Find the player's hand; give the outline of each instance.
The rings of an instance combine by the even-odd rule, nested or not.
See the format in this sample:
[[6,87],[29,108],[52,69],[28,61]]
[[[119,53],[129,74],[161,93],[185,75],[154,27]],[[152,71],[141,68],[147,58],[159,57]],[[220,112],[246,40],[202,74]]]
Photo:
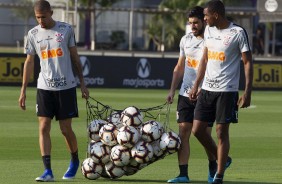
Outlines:
[[250,106],[251,102],[251,95],[249,94],[244,93],[239,99],[237,103],[240,108],[246,108]]
[[26,105],[25,104],[26,98],[26,94],[25,93],[21,93],[18,101],[19,105],[22,110],[26,110]]
[[192,101],[196,101],[197,99],[198,93],[199,91],[197,87],[193,87],[193,89],[192,87],[189,93],[189,99]]
[[170,91],[166,99],[166,101],[170,104],[174,103],[173,102],[174,97],[175,93],[176,92]]
[[82,99],[83,98],[88,99],[89,97],[89,92],[87,88],[83,85],[84,86],[81,86]]

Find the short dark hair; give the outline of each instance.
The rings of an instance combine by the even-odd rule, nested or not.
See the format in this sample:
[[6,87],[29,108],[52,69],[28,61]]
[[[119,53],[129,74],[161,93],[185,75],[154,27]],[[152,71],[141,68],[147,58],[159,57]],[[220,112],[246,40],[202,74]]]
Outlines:
[[212,0],[208,2],[205,7],[209,9],[208,10],[212,13],[217,13],[223,17],[225,17],[225,7],[223,3],[224,2],[222,2],[219,0]]
[[34,5],[34,10],[41,11],[51,11],[51,7],[49,2],[45,0],[39,0],[35,2]]
[[203,7],[197,6],[193,8],[188,12],[187,17],[187,18],[196,17],[202,20],[204,19],[204,15],[203,10],[205,9],[201,8]]

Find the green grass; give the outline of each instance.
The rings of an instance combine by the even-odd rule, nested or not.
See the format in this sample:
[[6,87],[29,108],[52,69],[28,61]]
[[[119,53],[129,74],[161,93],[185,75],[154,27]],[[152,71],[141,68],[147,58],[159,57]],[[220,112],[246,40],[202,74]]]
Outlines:
[[[231,125],[230,129],[231,145],[230,155],[232,156],[233,162],[230,168],[226,171],[224,184],[259,184],[282,183],[282,146],[281,142],[282,138],[282,120],[281,116],[282,112],[282,92],[276,92],[254,91],[252,98],[252,108],[245,109],[241,109],[239,113],[239,123]],[[0,124],[0,179],[1,183],[14,184],[35,183],[34,178],[42,174],[43,168],[38,143],[38,127],[37,118],[35,114],[35,88],[28,88],[27,93],[27,110],[23,111],[18,107],[19,87],[1,87],[0,92],[0,113],[1,117]],[[123,89],[96,89],[90,88],[90,95],[97,100],[116,109],[122,109],[128,106],[133,105],[142,108],[151,107],[164,104],[168,90],[145,90]],[[95,181],[86,180],[79,171],[76,178],[73,182],[78,183],[146,183],[162,183],[178,174],[177,154],[173,154],[157,162],[146,167],[134,175],[130,176],[125,176],[116,180],[109,180],[101,178]],[[67,167],[70,157],[68,153],[62,136],[59,129],[58,123],[54,121],[52,124],[52,164],[53,170],[57,183],[66,183],[61,178]],[[203,149],[195,138],[191,135],[191,155],[189,163],[189,175],[193,183],[206,183],[207,173],[207,160]],[[84,159],[87,145],[86,124],[86,111],[85,100],[80,98],[80,91],[78,90],[78,100],[80,117],[74,120],[73,126],[78,139],[80,160]],[[170,127],[177,132],[178,128],[175,119],[176,101],[171,105],[170,122]]]

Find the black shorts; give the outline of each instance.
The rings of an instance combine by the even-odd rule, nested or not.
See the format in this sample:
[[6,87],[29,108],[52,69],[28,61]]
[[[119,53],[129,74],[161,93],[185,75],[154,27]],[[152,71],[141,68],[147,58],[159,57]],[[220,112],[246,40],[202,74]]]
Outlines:
[[[197,103],[192,101],[187,97],[185,97],[181,95],[179,95],[178,98],[177,112],[176,113],[177,123],[182,123],[184,122],[193,123],[194,116],[194,112],[196,104]],[[209,128],[210,127],[213,127],[213,122],[208,123]]]
[[78,117],[77,99],[76,94],[76,88],[71,88],[71,89],[56,91],[51,91],[47,90],[37,89],[37,99],[36,110],[37,116],[42,117],[50,117],[52,120],[55,115],[56,120],[62,120],[71,118],[76,117]]
[[212,122],[216,121],[218,123],[237,123],[238,121],[238,107],[237,103],[238,99],[238,92],[213,92],[207,91],[202,89],[199,95],[195,109],[195,119],[198,120],[206,122]]

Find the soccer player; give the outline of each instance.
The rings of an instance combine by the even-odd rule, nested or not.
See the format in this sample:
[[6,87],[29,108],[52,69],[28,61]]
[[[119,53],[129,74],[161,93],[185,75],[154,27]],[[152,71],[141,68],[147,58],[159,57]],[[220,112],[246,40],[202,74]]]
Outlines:
[[[190,155],[190,147],[189,140],[193,124],[194,110],[196,102],[188,99],[188,94],[195,81],[199,63],[203,54],[203,50],[204,44],[203,36],[205,27],[203,9],[202,7],[196,6],[188,13],[188,21],[191,27],[191,32],[182,37],[180,44],[180,55],[177,63],[174,69],[171,86],[169,93],[167,97],[167,102],[173,103],[173,99],[175,94],[175,91],[179,84],[182,79],[182,84],[179,92],[177,110],[177,120],[179,128],[179,135],[181,139],[181,144],[180,148],[178,152],[178,161],[180,173],[176,178],[171,179],[166,182],[171,183],[186,183],[190,181],[188,175],[188,162]],[[207,151],[207,155],[209,160],[209,170],[215,170],[217,166],[216,163],[216,157]],[[213,123],[210,123],[208,128],[206,129],[206,133],[210,135],[212,128]],[[216,146],[213,141],[214,146]]]
[[[218,0],[214,0],[208,2],[204,10],[204,19],[207,24],[204,35],[205,45],[203,57],[199,66],[196,80],[193,87],[190,92],[189,96],[191,100],[197,100],[192,131],[204,148],[215,155],[217,154],[218,165],[217,172],[213,180],[213,184],[222,184],[230,147],[229,134],[229,127],[230,123],[238,123],[238,107],[245,108],[249,106],[251,102],[251,96],[253,73],[252,57],[247,33],[245,29],[226,19],[225,14],[225,8],[223,3]],[[245,75],[245,89],[240,99],[238,94],[240,71],[240,61],[242,58]],[[213,144],[213,140],[210,135],[205,131],[208,126],[208,122],[216,121],[216,130],[218,141],[217,147]],[[198,95],[198,88],[203,79],[202,89]]]
[[35,17],[39,24],[28,32],[26,51],[27,55],[24,66],[23,79],[21,91],[19,99],[19,105],[24,111],[26,108],[25,104],[26,98],[26,90],[30,76],[34,68],[34,62],[35,54],[39,55],[41,70],[39,74],[37,85],[37,94],[36,111],[39,122],[39,141],[40,149],[45,169],[43,174],[34,180],[42,182],[54,181],[54,178],[51,167],[51,140],[50,136],[51,122],[54,116],[59,123],[61,131],[71,154],[71,159],[69,167],[63,177],[63,179],[71,179],[75,177],[79,164],[77,140],[72,128],[72,118],[78,117],[77,101],[76,94],[76,81],[73,73],[72,66],[75,68],[80,82],[82,97],[87,99],[89,96],[89,91],[85,86],[82,73],[82,69],[77,51],[74,33],[72,27],[66,23],[53,20],[52,17],[53,12],[48,1],[42,0],[37,0],[34,5]]

